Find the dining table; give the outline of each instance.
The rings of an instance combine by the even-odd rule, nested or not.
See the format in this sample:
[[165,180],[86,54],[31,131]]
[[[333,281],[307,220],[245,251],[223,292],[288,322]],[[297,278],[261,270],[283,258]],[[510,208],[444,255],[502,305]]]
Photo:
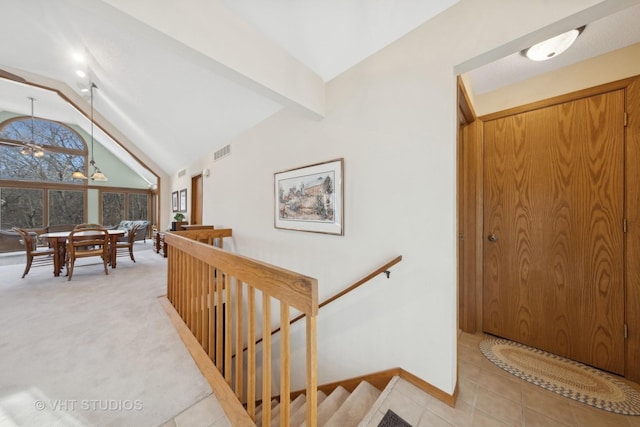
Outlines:
[[[66,255],[66,244],[71,231],[62,231],[60,232],[53,232],[40,234],[39,238],[47,240],[50,245],[54,250],[54,276],[59,276],[65,263]],[[114,270],[116,267],[116,244],[119,238],[125,236],[125,230],[115,229],[107,229],[108,235],[109,235],[110,247],[109,251],[110,255],[109,263]],[[97,234],[89,230],[74,234],[77,236],[91,236]]]

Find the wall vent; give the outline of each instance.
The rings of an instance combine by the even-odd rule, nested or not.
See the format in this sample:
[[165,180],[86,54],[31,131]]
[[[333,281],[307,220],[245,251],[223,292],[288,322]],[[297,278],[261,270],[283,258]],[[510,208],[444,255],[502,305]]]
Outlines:
[[181,169],[183,170],[178,171],[178,177],[182,177],[182,176],[186,175],[186,169]]
[[214,152],[214,161],[216,161],[231,154],[230,144],[229,144],[225,146]]

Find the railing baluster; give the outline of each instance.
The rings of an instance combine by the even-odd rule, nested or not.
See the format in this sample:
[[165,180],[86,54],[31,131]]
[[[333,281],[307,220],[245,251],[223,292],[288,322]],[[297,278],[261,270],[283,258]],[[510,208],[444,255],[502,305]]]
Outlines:
[[262,304],[263,308],[262,323],[262,336],[263,334],[262,348],[262,425],[267,427],[270,423],[271,415],[271,407],[270,403],[271,399],[271,336],[270,332],[271,316],[271,305],[270,296],[266,293],[262,291]]
[[247,409],[251,418],[255,421],[256,383],[255,379],[256,373],[255,362],[256,364],[255,323],[255,288],[251,286],[248,286],[248,304],[247,313],[248,319],[247,338],[248,342],[247,359]]
[[281,326],[280,347],[280,420],[281,427],[285,427],[289,426],[290,408],[290,339],[289,316],[289,305],[280,301],[280,322]]
[[187,305],[187,309],[186,313],[187,317],[186,322],[190,329],[192,333],[195,333],[193,318],[194,314],[194,310],[193,308],[195,300],[193,293],[193,285],[192,260],[190,257],[185,257],[185,281],[187,292],[186,299]]
[[203,340],[202,335],[202,315],[203,311],[202,306],[201,278],[201,274],[202,262],[199,260],[195,260],[194,271],[194,282],[193,282],[195,298],[195,336],[202,345]]
[[223,271],[215,269],[214,274],[216,285],[216,352],[216,356],[215,363],[218,370],[222,373],[223,371],[223,357],[224,335],[223,323],[225,306],[224,301],[224,284],[221,276]]
[[[236,317],[236,329],[235,352],[238,353],[243,347],[243,316],[242,318],[243,310],[243,281],[236,279],[236,307],[235,311]],[[240,357],[236,357],[235,372],[235,389],[236,395],[242,402],[244,389],[243,386],[243,358],[241,354]]]
[[224,281],[226,306],[225,313],[225,329],[224,338],[225,336],[224,344],[224,376],[228,384],[232,385],[232,371],[231,367],[232,357],[231,359],[232,351],[232,315],[233,307],[231,299],[232,292],[231,285],[231,278],[229,274],[224,274]]
[[214,267],[209,267],[207,271],[208,300],[208,322],[209,336],[208,340],[209,344],[208,353],[210,359],[215,361],[215,309],[215,279],[214,281],[215,272]]
[[317,316],[306,316],[306,372],[307,376],[306,399],[306,407],[307,413],[306,422],[306,426],[311,427],[316,427],[317,423],[317,321]]

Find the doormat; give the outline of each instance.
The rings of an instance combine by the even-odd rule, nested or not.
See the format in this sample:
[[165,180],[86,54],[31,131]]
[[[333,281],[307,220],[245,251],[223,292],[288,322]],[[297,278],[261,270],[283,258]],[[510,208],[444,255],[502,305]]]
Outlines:
[[531,383],[561,395],[597,408],[618,414],[640,416],[640,393],[623,382],[601,371],[578,362],[518,343],[509,340],[497,338],[484,339],[480,344],[480,349],[484,356],[497,366],[514,375]]
[[403,419],[401,417],[391,410],[387,410],[381,421],[378,425],[378,427],[413,427]]

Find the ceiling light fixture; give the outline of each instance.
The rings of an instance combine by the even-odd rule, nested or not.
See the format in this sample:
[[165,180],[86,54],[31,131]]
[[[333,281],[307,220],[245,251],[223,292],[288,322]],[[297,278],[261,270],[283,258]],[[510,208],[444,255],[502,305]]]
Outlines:
[[35,98],[31,97],[27,97],[31,102],[31,138],[29,141],[25,142],[23,148],[19,151],[23,155],[32,155],[39,158],[44,157],[45,153],[42,147],[35,143],[35,136],[34,113],[34,104]]
[[585,28],[584,26],[566,32],[536,44],[527,49],[523,50],[521,54],[534,61],[546,61],[559,55],[568,49],[575,41]]
[[[98,89],[95,83],[91,82],[90,85],[91,114],[90,118],[91,126],[91,157],[90,164],[94,169],[94,171],[90,178],[91,180],[96,181],[108,181],[108,178],[102,173],[100,169],[97,165],[94,160],[94,123],[93,114],[94,110],[93,103],[93,97],[94,89]],[[71,178],[80,179],[89,179],[83,172],[79,171],[74,171]]]

